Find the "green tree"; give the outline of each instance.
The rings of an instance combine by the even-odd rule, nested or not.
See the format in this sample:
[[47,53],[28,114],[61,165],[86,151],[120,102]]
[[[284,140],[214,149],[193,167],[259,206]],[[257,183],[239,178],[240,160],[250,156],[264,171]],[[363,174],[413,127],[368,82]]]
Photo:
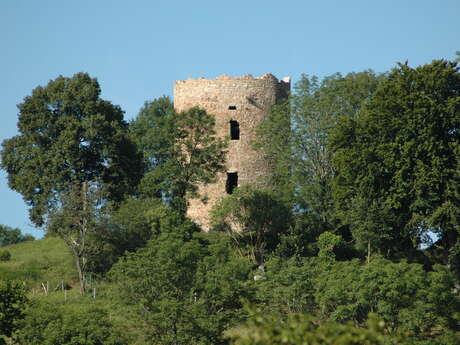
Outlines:
[[11,337],[12,333],[18,328],[18,323],[24,316],[24,310],[28,301],[24,288],[19,282],[14,282],[7,280],[0,280],[0,344],[6,344],[6,340]]
[[104,232],[101,211],[98,207],[101,203],[97,195],[98,191],[96,186],[92,186],[84,182],[81,191],[79,186],[72,186],[71,190],[61,196],[60,204],[49,212],[47,223],[47,234],[52,235],[56,235],[63,239],[66,245],[71,252],[73,256],[79,279],[80,285],[80,292],[85,294],[86,288],[87,276],[94,264],[95,259],[101,251],[100,237],[99,232]]
[[0,225],[0,247],[12,244],[14,244],[26,241],[34,240],[34,237],[31,235],[24,235],[22,234],[20,229],[16,228],[12,228],[8,226],[4,225]]
[[228,336],[234,345],[276,345],[280,344],[301,345],[305,344],[318,345],[326,344],[343,345],[383,345],[392,343],[389,337],[385,336],[382,327],[383,323],[374,318],[370,320],[366,328],[360,328],[356,327],[351,324],[342,324],[331,322],[320,322],[313,317],[302,314],[290,314],[285,321],[277,316],[271,315],[255,314],[242,326],[227,332]]
[[144,156],[146,170],[140,184],[140,192],[143,197],[152,197],[161,198],[162,196],[171,197],[170,187],[164,180],[164,175],[161,168],[173,158],[173,148],[175,140],[175,113],[173,104],[169,98],[164,96],[157,99],[145,103],[134,120],[130,122],[129,129],[131,136]]
[[295,93],[292,100],[293,146],[293,173],[300,207],[313,215],[318,221],[318,225],[325,230],[334,230],[336,226],[336,220],[332,197],[332,179],[336,172],[332,162],[332,152],[328,146],[330,134],[341,117],[348,118],[354,118],[364,104],[369,100],[383,77],[370,70],[358,73],[351,73],[344,76],[338,73],[329,76],[320,81],[316,76],[310,77],[303,75],[295,87]]
[[191,239],[192,233],[198,230],[187,220],[184,224],[177,217],[166,221],[162,225],[162,234],[155,240],[148,243],[147,247],[141,249],[134,253],[130,253],[116,264],[111,270],[110,275],[117,284],[120,294],[120,298],[123,302],[134,306],[144,322],[150,326],[145,331],[154,344],[188,344],[196,342],[200,337],[196,316],[191,314],[190,304],[194,299],[192,287],[198,263],[205,253],[199,242]]
[[125,337],[114,325],[111,321],[106,311],[98,307],[87,305],[61,305],[44,301],[34,302],[27,310],[26,308],[24,318],[20,323],[20,327],[13,337],[18,344],[25,345],[122,345],[127,344]]
[[258,129],[255,147],[263,152],[273,172],[270,182],[271,187],[289,205],[295,204],[300,216],[298,224],[305,223],[307,228],[302,231],[315,231],[309,237],[314,240],[322,231],[335,231],[338,226],[332,196],[332,181],[335,171],[332,161],[332,152],[328,145],[330,134],[341,117],[354,118],[363,105],[367,102],[384,76],[369,70],[359,73],[351,73],[344,76],[337,73],[320,80],[317,76],[302,75],[294,88],[294,92],[285,103],[274,107]]
[[234,241],[235,246],[242,256],[246,256],[254,263],[262,264],[264,254],[273,252],[279,243],[281,234],[286,233],[290,225],[292,218],[291,209],[271,190],[266,190],[256,189],[248,185],[236,189],[234,193],[225,198],[219,203],[214,206],[211,212],[211,223],[213,228],[220,231],[224,231],[231,236]]
[[445,259],[453,263],[458,256],[459,217],[460,185],[458,179],[459,166],[460,80],[457,63],[440,60],[413,69],[406,64],[399,64],[381,84],[370,101],[356,118],[343,119],[336,129],[331,144],[334,151],[335,168],[338,174],[335,180],[335,201],[341,212],[341,219],[349,225],[357,245],[363,249],[369,246],[384,255],[410,255],[425,238],[429,231],[437,233],[440,238],[439,244],[446,249]]
[[222,338],[222,331],[242,320],[245,314],[242,310],[241,298],[251,300],[254,293],[249,276],[252,266],[249,262],[235,254],[228,239],[220,234],[206,234],[199,232],[196,226],[176,215],[162,222],[160,235],[154,240],[149,241],[147,247],[131,253],[114,265],[110,273],[112,280],[116,283],[122,303],[133,306],[146,326],[143,331],[153,344],[185,344],[198,343],[211,345],[225,343]]
[[0,262],[5,261],[9,261],[11,258],[11,253],[7,250],[0,250]]
[[458,330],[459,316],[458,311],[460,301],[454,290],[455,282],[454,275],[443,266],[437,266],[433,272],[426,272],[420,264],[410,264],[404,261],[397,264],[377,256],[371,259],[370,263],[364,264],[357,260],[337,262],[325,269],[321,269],[315,278],[315,298],[321,317],[341,322],[352,321],[356,324],[361,325],[365,324],[369,313],[376,313],[385,323],[385,328],[389,333],[394,334],[403,332],[408,333],[415,339],[434,339],[442,334]]
[[229,328],[247,319],[247,313],[243,307],[243,301],[255,301],[255,283],[253,279],[252,263],[236,253],[228,236],[216,233],[212,233],[201,236],[207,245],[207,254],[198,264],[193,289],[196,301],[191,307],[195,310],[201,310],[193,315],[198,322],[200,328],[205,335],[205,341],[209,344],[228,344],[222,333]]
[[278,196],[282,200],[288,205],[293,205],[294,185],[292,177],[292,145],[293,135],[291,131],[291,97],[284,102],[271,107],[267,116],[256,129],[256,137],[253,143],[255,149],[263,153],[265,161],[269,164],[269,169],[271,173],[266,184],[268,188],[272,189]]
[[319,250],[318,253],[318,257],[328,262],[335,261],[336,257],[335,251],[343,244],[343,240],[340,236],[326,231],[319,236],[318,241],[318,246]]
[[215,136],[215,118],[211,115],[207,114],[205,110],[195,107],[184,112],[177,114],[175,119],[174,144],[172,150],[172,159],[166,164],[163,172],[170,186],[173,198],[173,204],[176,208],[185,212],[187,205],[187,197],[199,197],[197,193],[199,184],[206,184],[215,181],[217,172],[225,171],[225,159],[227,142]]
[[287,259],[276,257],[271,257],[265,264],[265,272],[262,279],[257,281],[257,297],[259,302],[259,306],[266,310],[285,314],[298,313],[304,313],[313,314],[316,308],[314,299],[313,272],[311,268],[312,264],[311,260],[305,258],[299,259],[298,257],[294,257]]
[[[123,110],[100,98],[100,88],[98,82],[85,73],[79,73],[70,78],[60,77],[49,82],[47,86],[34,89],[31,96],[26,97],[19,107],[18,135],[3,142],[1,167],[7,171],[9,186],[23,195],[24,199],[29,206],[30,219],[38,226],[42,226],[49,220],[56,225],[56,217],[65,216],[65,231],[61,232],[67,243],[75,244],[71,249],[77,265],[85,260],[85,250],[80,249],[86,241],[86,235],[94,230],[91,211],[102,207],[120,202],[128,194],[134,192],[143,171],[141,157],[136,148],[127,135],[127,125],[123,120]],[[94,198],[89,195],[93,192],[97,193]],[[72,213],[73,206],[77,212]]]
[[97,273],[106,273],[119,258],[127,252],[133,252],[139,248],[145,247],[148,240],[156,238],[160,232],[160,225],[162,219],[169,216],[171,209],[162,203],[160,199],[156,198],[128,198],[121,204],[119,208],[108,217],[101,217],[97,229],[92,238],[97,249],[89,263],[89,271]]
[[140,145],[143,150],[145,159],[148,163],[148,170],[141,183],[141,193],[148,197],[162,197],[171,203],[174,208],[180,210],[184,216],[187,208],[187,198],[197,197],[198,184],[206,184],[214,181],[217,173],[224,170],[226,141],[216,137],[214,128],[216,119],[211,115],[207,114],[205,110],[195,107],[178,114],[174,110],[168,98],[163,97],[145,105],[137,117],[130,126]]

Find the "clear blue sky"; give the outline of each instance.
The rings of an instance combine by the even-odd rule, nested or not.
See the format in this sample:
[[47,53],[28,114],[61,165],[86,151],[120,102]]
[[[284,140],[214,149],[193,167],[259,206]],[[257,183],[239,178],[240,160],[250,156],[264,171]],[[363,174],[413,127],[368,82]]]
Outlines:
[[[164,95],[171,95],[174,80],[192,77],[214,77],[224,74],[239,76],[249,73],[258,76],[269,72],[278,77],[292,76],[295,82],[302,73],[323,77],[335,72],[348,73],[371,68],[378,72],[389,70],[398,62],[408,61],[413,66],[428,63],[437,58],[453,59],[460,48],[460,0],[336,1],[326,0],[278,1],[266,0],[196,1],[114,0],[70,1],[0,0],[0,141],[16,135],[17,105],[38,85],[44,85],[59,75],[70,76],[83,70],[98,78],[102,88],[102,97],[122,107],[126,112],[126,119],[132,119],[145,101]],[[8,189],[5,172],[0,173],[0,224],[16,227],[40,237],[44,233],[32,227],[27,215],[27,209],[20,195]]]

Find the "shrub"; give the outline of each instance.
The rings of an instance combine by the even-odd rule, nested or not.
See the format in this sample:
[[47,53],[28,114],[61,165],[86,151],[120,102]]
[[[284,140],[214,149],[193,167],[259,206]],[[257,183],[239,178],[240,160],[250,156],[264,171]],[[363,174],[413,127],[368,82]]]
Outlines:
[[11,258],[11,253],[7,250],[0,250],[0,261],[9,261]]
[[383,323],[373,316],[369,321],[367,327],[361,328],[356,327],[351,323],[342,324],[333,322],[320,322],[311,316],[300,314],[290,314],[285,321],[277,316],[260,314],[258,315],[253,315],[244,325],[227,331],[226,334],[231,340],[231,345],[275,345],[279,344],[302,345],[306,344],[313,345],[331,344],[340,345],[382,345],[391,343],[389,337],[385,336],[383,330]]
[[14,335],[14,339],[18,344],[31,345],[113,345],[126,345],[126,340],[120,331],[115,327],[106,311],[96,306],[86,305],[60,305],[46,301],[37,301],[26,309],[24,318],[19,325],[20,327]]
[[10,337],[13,331],[18,327],[17,323],[23,318],[23,312],[27,302],[27,298],[23,287],[20,283],[7,280],[0,280],[0,344],[1,345],[5,344],[5,339],[1,337],[1,336]]

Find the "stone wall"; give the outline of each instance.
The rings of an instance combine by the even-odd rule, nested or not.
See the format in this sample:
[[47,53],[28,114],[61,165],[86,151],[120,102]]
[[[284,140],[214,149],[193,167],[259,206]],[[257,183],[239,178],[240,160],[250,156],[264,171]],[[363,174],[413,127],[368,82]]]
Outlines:
[[209,230],[209,212],[213,205],[223,197],[227,195],[226,184],[228,172],[238,172],[238,186],[245,184],[259,184],[269,172],[266,164],[260,154],[252,149],[251,143],[255,137],[255,130],[266,115],[271,106],[280,102],[287,97],[290,89],[290,78],[279,80],[271,74],[267,74],[257,79],[251,76],[237,77],[222,76],[215,79],[191,79],[175,82],[174,93],[174,107],[178,113],[197,105],[216,117],[216,134],[221,137],[230,137],[230,121],[236,121],[239,125],[239,140],[230,140],[226,163],[227,172],[221,173],[216,183],[206,185],[199,188],[200,199],[191,199],[187,214],[205,229]]

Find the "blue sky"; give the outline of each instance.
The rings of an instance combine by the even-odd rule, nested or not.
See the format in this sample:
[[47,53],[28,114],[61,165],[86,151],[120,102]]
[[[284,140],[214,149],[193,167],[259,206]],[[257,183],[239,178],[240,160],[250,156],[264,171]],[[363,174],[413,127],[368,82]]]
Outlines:
[[[67,1],[1,0],[0,8],[0,141],[16,135],[17,110],[16,105],[38,85],[44,85],[59,75],[70,76],[83,70],[98,78],[102,89],[102,97],[122,107],[126,112],[126,119],[132,119],[145,101],[164,95],[172,95],[173,80],[202,77],[212,78],[224,74],[239,76],[249,73],[258,76],[269,72],[278,77],[291,76],[295,82],[302,73],[322,77],[337,72],[345,73],[362,71],[370,68],[378,72],[388,71],[398,62],[408,61],[413,67],[439,58],[452,59],[460,48],[460,0],[340,1],[289,1],[254,0],[208,1],[157,1],[153,0],[109,1]],[[36,236],[43,236],[43,231],[33,228],[27,216],[27,208],[20,195],[8,188],[5,172],[0,171],[0,224],[17,227]]]

